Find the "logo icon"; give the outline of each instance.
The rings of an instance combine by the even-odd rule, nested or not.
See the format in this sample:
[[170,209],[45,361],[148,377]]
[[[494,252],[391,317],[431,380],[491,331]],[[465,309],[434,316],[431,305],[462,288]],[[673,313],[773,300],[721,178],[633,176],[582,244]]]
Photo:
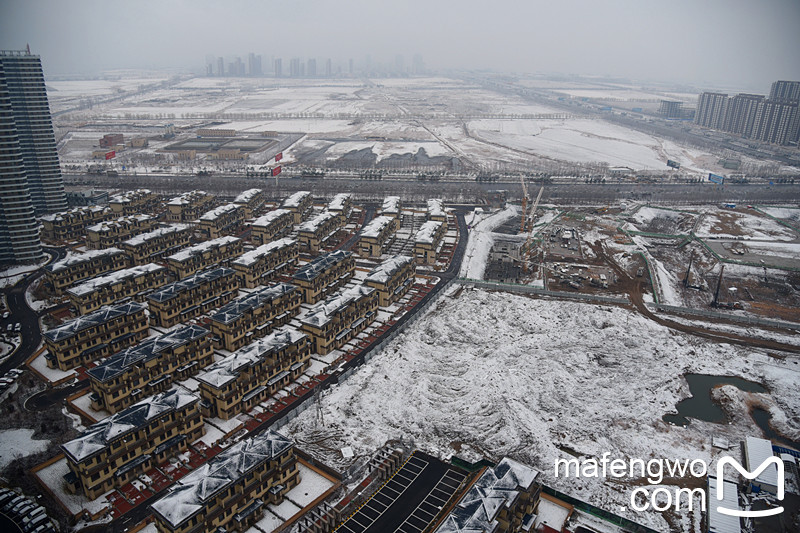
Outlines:
[[[773,464],[777,466],[777,500],[784,500],[784,463],[777,457],[773,456],[768,458],[752,472],[748,471],[737,461],[731,457],[727,456],[720,459],[717,464],[717,501],[723,501],[724,497],[723,486],[724,488],[723,475],[725,465],[732,465],[741,475],[750,480],[754,479]],[[770,516],[782,513],[784,510],[783,506],[770,509],[755,511],[744,511],[737,509],[729,509],[722,506],[718,506],[717,511],[722,514],[738,517],[756,518]]]

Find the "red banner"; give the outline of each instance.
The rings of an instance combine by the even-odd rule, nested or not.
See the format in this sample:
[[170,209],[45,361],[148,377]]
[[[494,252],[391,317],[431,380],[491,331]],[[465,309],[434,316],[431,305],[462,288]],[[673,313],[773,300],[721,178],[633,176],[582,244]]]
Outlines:
[[115,151],[110,151],[105,154],[105,159],[108,160],[113,159],[115,156]]
[[277,162],[281,160],[282,158],[282,152],[281,152],[275,155],[275,161]]
[[277,166],[273,168],[271,174],[273,175],[271,176],[276,176],[281,173],[281,166]]

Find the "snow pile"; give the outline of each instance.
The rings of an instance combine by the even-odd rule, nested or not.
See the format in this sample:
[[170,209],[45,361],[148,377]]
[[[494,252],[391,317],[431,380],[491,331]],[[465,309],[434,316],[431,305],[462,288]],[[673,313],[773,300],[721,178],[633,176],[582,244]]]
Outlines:
[[48,448],[50,441],[46,440],[32,440],[34,429],[8,429],[6,430],[0,430],[0,471],[15,459],[44,451]]
[[[506,208],[480,220],[469,233],[469,237],[459,276],[473,279],[482,279],[490,251],[496,235],[492,231],[518,214],[515,206],[510,205]],[[473,214],[473,218],[478,216]]]
[[282,429],[302,447],[340,469],[349,466],[337,451],[350,445],[358,458],[369,454],[389,439],[413,439],[417,447],[437,455],[448,456],[465,443],[484,452],[494,460],[507,455],[542,471],[546,483],[576,497],[662,530],[668,529],[660,514],[642,514],[618,509],[629,502],[629,485],[592,478],[554,478],[553,466],[555,458],[570,458],[566,451],[597,457],[607,451],[613,457],[683,459],[701,459],[711,463],[717,452],[710,447],[712,434],[736,442],[759,432],[745,411],[737,411],[730,424],[715,424],[694,420],[685,428],[673,427],[662,421],[662,415],[674,411],[676,403],[690,393],[682,375],[688,372],[739,376],[766,384],[772,394],[747,394],[735,389],[732,394],[755,398],[772,413],[774,426],[792,439],[800,435],[800,392],[793,358],[774,359],[761,352],[706,341],[672,331],[628,310],[579,303],[538,300],[507,294],[468,290],[428,314],[322,399],[319,411],[310,408]]

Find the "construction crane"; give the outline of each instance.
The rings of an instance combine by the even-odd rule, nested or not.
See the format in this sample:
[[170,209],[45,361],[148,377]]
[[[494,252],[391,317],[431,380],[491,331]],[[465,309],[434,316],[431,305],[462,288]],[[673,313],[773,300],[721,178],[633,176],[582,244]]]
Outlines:
[[528,265],[531,255],[531,247],[533,239],[533,222],[535,214],[537,208],[543,192],[543,185],[539,191],[530,213],[529,219],[531,223],[527,224],[525,218],[523,218],[523,228],[530,229],[524,246],[523,247],[523,254],[522,259],[524,272],[527,273]]
[[520,227],[520,232],[521,234],[526,231],[527,209],[528,196],[527,189],[524,179],[524,177],[521,173],[520,177],[522,188],[523,193],[522,200],[522,211]]

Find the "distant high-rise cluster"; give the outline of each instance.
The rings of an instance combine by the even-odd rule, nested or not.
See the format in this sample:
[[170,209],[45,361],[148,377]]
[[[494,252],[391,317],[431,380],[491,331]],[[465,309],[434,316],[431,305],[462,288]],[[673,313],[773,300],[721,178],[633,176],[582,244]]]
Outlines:
[[[373,61],[371,55],[367,54],[362,61],[358,62],[351,58],[346,61],[335,61],[330,58],[308,58],[292,57],[286,61],[279,57],[267,57],[265,62],[260,55],[250,52],[245,63],[239,56],[225,58],[208,55],[205,61],[205,72],[207,76],[226,77],[238,77],[315,78],[370,76],[379,77],[395,77],[424,75],[426,71],[422,56],[418,54],[413,56],[411,64],[408,65],[403,55],[396,55],[391,62],[381,62]],[[284,71],[284,62],[288,68]]]
[[36,217],[65,210],[67,206],[40,57],[26,51],[0,51],[0,262],[25,262],[38,260],[43,256]]
[[698,125],[740,135],[745,138],[753,139],[769,143],[784,145],[797,143],[800,135],[800,81],[777,81],[772,84],[769,96],[753,94],[738,94],[731,97],[723,93],[705,92],[699,97],[695,121]]

